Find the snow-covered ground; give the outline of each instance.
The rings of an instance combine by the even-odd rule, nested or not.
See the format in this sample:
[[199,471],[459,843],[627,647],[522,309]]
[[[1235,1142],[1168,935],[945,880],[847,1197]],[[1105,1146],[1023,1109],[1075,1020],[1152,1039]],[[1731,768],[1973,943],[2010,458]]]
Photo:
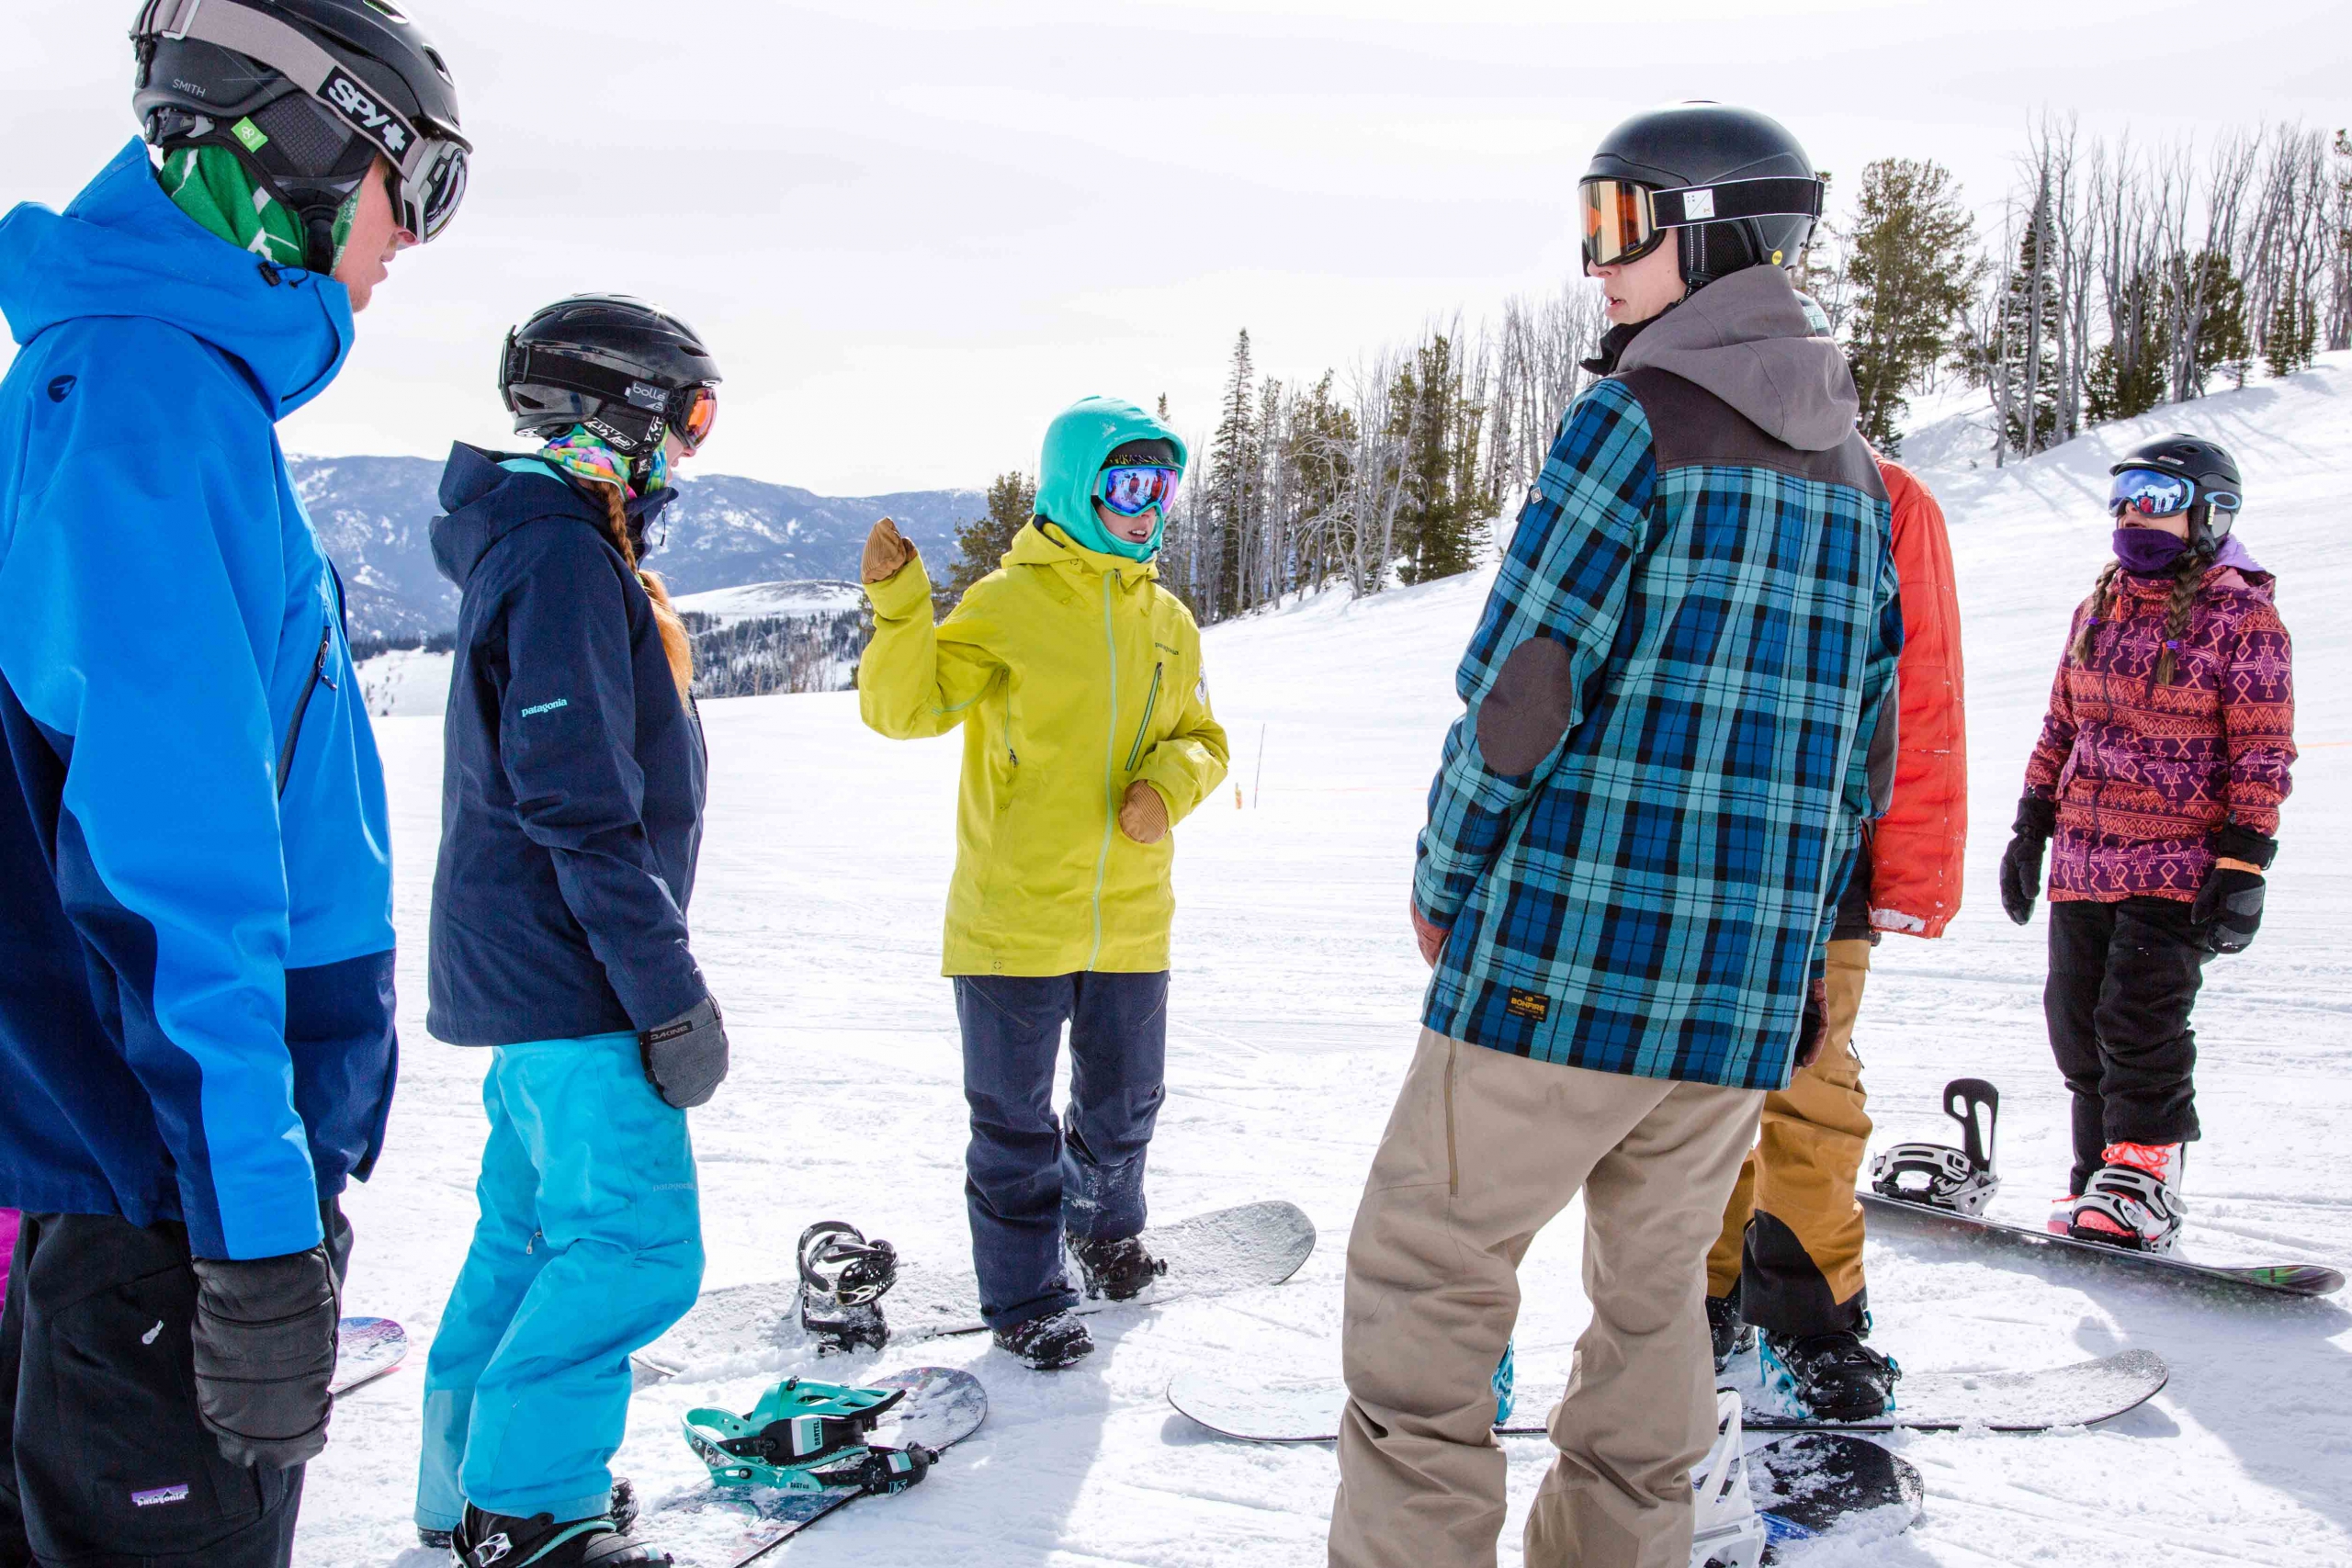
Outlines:
[[678,596],[673,604],[681,614],[700,613],[720,626],[749,619],[856,613],[865,602],[862,589],[853,582],[820,580],[762,582]]
[[[1413,832],[1453,696],[1451,673],[1486,590],[1477,576],[1348,604],[1333,596],[1210,633],[1208,668],[1248,808],[1227,789],[1182,827],[1169,1099],[1153,1156],[1153,1207],[1162,1217],[1277,1194],[1303,1203],[1325,1235],[1315,1258],[1285,1287],[1094,1320],[1101,1351],[1078,1370],[1040,1377],[969,1338],[797,1370],[831,1377],[922,1359],[970,1367],[991,1391],[989,1424],[911,1494],[849,1509],[786,1550],[799,1565],[1317,1564],[1336,1470],[1328,1447],[1263,1448],[1210,1439],[1161,1401],[1170,1373],[1206,1361],[1243,1377],[1336,1371],[1343,1244],[1360,1185],[1410,1050],[1424,974],[1404,920]],[[2006,1089],[1999,1216],[2030,1223],[2064,1178],[2065,1119],[2039,1013],[2042,926],[2015,930],[1999,915],[1993,874],[2068,611],[2103,559],[2105,469],[2115,449],[2177,425],[2218,434],[2246,468],[2245,539],[2282,578],[2281,607],[2299,637],[2304,750],[2263,937],[2248,954],[2214,964],[2200,1010],[2204,1138],[2189,1162],[2188,1250],[2202,1258],[2352,1260],[2352,1201],[2343,1179],[2352,1122],[2352,701],[2344,685],[2352,618],[2330,608],[2352,554],[2341,487],[2352,468],[2352,355],[2301,376],[2108,430],[2020,467],[1929,470],[1951,514],[1966,615],[1974,810],[1967,910],[1943,942],[1886,941],[1859,1032],[1883,1142],[1945,1134],[1936,1098],[1949,1077],[1984,1075]],[[714,771],[695,944],[729,1017],[737,1065],[716,1103],[695,1114],[713,1285],[785,1277],[802,1225],[842,1216],[924,1264],[962,1255],[962,1112],[950,992],[935,973],[957,753],[955,739],[894,746],[866,733],[847,694],[706,704]],[[2146,1407],[2101,1427],[2024,1438],[1964,1433],[1892,1439],[1928,1478],[1927,1517],[1898,1542],[1823,1542],[1789,1557],[1803,1567],[1945,1564],[2352,1563],[2352,1303],[2227,1301],[2110,1269],[2030,1266],[1906,1235],[1873,1239],[1869,1261],[1879,1343],[1915,1371],[2036,1367],[2141,1346],[2172,1362],[2172,1384]],[[345,1310],[395,1315],[428,1339],[470,1228],[482,1056],[432,1043],[423,1032],[424,922],[437,809],[438,725],[398,716],[379,726],[392,776],[406,1052],[389,1149],[374,1181],[349,1199],[360,1238]],[[298,1559],[309,1568],[402,1562],[418,1429],[419,1350],[409,1370],[347,1400],[310,1483]],[[1575,1213],[1540,1238],[1522,1269],[1521,1401],[1553,1396],[1583,1318]],[[703,1485],[676,1421],[694,1404],[749,1408],[762,1380],[742,1378],[640,1393],[619,1463],[656,1506]],[[1548,1446],[1512,1438],[1507,1565]]]
[[437,717],[444,712],[454,664],[454,654],[416,649],[396,649],[365,660],[356,666],[366,707],[378,719]]

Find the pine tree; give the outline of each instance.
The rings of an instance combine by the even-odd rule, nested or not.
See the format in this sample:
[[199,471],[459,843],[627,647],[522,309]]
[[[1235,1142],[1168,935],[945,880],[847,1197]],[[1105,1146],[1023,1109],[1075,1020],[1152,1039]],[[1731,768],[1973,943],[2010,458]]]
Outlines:
[[2283,377],[2310,367],[2315,358],[2318,332],[2318,314],[2314,302],[2304,293],[2296,278],[2288,278],[2273,309],[2263,336],[2263,356],[2267,367],[2274,376]]
[[2146,267],[2138,272],[2119,288],[2110,286],[2108,308],[2110,333],[2094,358],[2086,387],[2086,413],[2091,423],[2135,418],[2165,401],[2171,346],[2170,322],[2163,307],[2164,281],[2159,268]]
[[2170,295],[2177,290],[2184,302],[2203,300],[2204,313],[2188,347],[2188,387],[2174,389],[2184,397],[2203,395],[2214,375],[2227,375],[2241,388],[2251,367],[2252,355],[2245,288],[2228,254],[2206,250],[2192,260],[2176,256],[2167,283],[2167,315],[2174,315]]
[[985,513],[956,527],[957,558],[945,583],[934,589],[934,615],[944,616],[974,583],[997,569],[1018,534],[1035,514],[1036,487],[1035,479],[1016,471],[1001,474],[987,489]]
[[1974,256],[1975,224],[1948,171],[1932,161],[1882,159],[1865,166],[1842,279],[1849,293],[1846,328],[1848,354],[1860,399],[1860,429],[1866,438],[1889,454],[1899,451],[1906,393],[1951,350],[1955,325],[1966,313],[1980,284],[1984,268]]
[[2054,238],[2046,191],[2036,200],[2018,246],[2017,261],[2002,293],[1990,376],[2001,413],[2006,450],[2029,457],[2057,444],[2060,416],[2059,355],[2061,297],[2052,251]]
[[1406,558],[1401,579],[1409,585],[1465,572],[1474,567],[1496,508],[1478,485],[1478,437],[1485,412],[1464,395],[1462,366],[1454,344],[1444,334],[1434,334],[1400,371],[1392,395],[1392,434],[1403,438],[1403,501],[1397,513],[1397,537]]
[[1244,540],[1252,509],[1260,458],[1253,365],[1249,333],[1245,327],[1238,335],[1212,448],[1204,518],[1215,568],[1206,590],[1209,621],[1223,620],[1239,608]]

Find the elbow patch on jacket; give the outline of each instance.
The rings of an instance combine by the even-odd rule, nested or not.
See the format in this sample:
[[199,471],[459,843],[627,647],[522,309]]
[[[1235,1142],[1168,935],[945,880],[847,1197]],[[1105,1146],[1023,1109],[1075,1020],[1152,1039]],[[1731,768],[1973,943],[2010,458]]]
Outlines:
[[1572,669],[1568,648],[1547,637],[1536,637],[1520,645],[1506,658],[1494,685],[1479,705],[1476,728],[1479,749],[1488,766],[1506,777],[1530,773],[1559,743],[1567,732],[1573,715]]

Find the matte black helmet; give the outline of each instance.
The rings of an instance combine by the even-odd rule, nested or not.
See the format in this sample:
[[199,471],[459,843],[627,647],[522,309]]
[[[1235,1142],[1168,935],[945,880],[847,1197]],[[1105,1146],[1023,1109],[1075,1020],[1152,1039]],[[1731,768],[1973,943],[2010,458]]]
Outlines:
[[1753,265],[1795,266],[1823,209],[1824,186],[1804,150],[1783,126],[1758,112],[1713,102],[1690,100],[1647,111],[1623,122],[1603,138],[1579,184],[1585,209],[1585,260],[1593,265],[1636,259],[1665,241],[1667,230],[1678,230],[1682,276],[1692,288]]
[[233,152],[265,189],[295,213],[306,234],[306,265],[323,273],[334,265],[334,220],[381,154],[393,166],[394,209],[403,228],[424,242],[439,237],[464,197],[470,145],[460,132],[455,81],[442,54],[390,0],[144,0],[130,34],[137,54],[133,106],[148,141],[169,152],[193,146],[220,146]]
[[[2242,480],[2233,456],[2220,445],[2185,433],[2177,433],[2137,446],[2110,467],[2110,475],[2117,478],[2132,470],[2150,470],[2187,479],[2192,488],[2188,512],[2190,544],[2212,547],[2227,537],[2243,505]],[[2120,501],[2111,501],[2111,505],[2120,509]]]
[[582,294],[541,308],[505,338],[499,367],[499,389],[518,433],[548,437],[582,424],[616,451],[633,459],[649,460],[668,434],[675,433],[689,452],[701,446],[715,421],[719,372],[715,359],[694,330],[680,319],[643,301],[627,296]]

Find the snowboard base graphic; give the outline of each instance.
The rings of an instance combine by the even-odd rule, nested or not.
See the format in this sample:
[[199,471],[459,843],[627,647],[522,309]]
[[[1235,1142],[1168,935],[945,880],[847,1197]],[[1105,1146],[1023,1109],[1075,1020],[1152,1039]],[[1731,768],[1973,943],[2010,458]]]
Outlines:
[[329,1390],[337,1396],[347,1394],[396,1371],[404,1359],[409,1346],[405,1331],[398,1322],[381,1317],[344,1317],[338,1323],[336,1364]]

